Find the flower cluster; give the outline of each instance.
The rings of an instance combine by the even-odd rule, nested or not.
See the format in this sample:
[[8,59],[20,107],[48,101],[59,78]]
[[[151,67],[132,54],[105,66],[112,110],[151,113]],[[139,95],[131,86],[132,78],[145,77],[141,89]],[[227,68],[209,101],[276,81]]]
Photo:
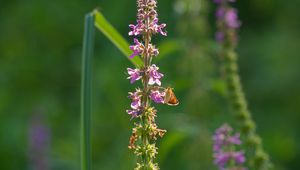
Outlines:
[[225,39],[229,39],[231,42],[235,43],[237,38],[236,37],[235,30],[239,28],[241,26],[241,22],[238,19],[237,10],[234,8],[229,6],[228,3],[231,2],[235,2],[235,0],[214,0],[214,1],[218,6],[217,10],[215,14],[216,16],[219,29],[216,33],[216,35],[215,36],[217,41],[221,43],[225,41]]
[[155,122],[155,118],[157,114],[157,110],[153,107],[150,106],[151,101],[162,104],[165,103],[166,98],[171,99],[169,92],[167,93],[167,89],[161,86],[161,78],[165,76],[159,72],[159,68],[155,64],[151,64],[152,58],[157,56],[159,53],[158,49],[151,43],[152,35],[160,33],[159,34],[166,36],[167,34],[164,30],[167,24],[158,24],[158,16],[156,10],[157,4],[157,0],[137,0],[138,9],[137,20],[137,25],[130,24],[131,31],[129,33],[130,36],[135,36],[134,40],[134,44],[129,47],[133,52],[129,57],[132,58],[138,56],[143,60],[143,66],[136,68],[127,68],[128,78],[132,84],[140,80],[143,86],[142,88],[136,88],[135,92],[129,92],[129,97],[131,100],[131,109],[125,111],[132,117],[130,119],[139,118],[137,122],[134,123],[135,126],[132,130],[132,134],[129,141],[129,148],[132,149],[138,158],[138,161],[135,169],[137,170],[144,169],[155,170],[159,169],[157,163],[154,163],[154,159],[157,151],[155,144],[157,137],[162,137],[167,131],[158,128]]
[[221,170],[246,170],[246,168],[242,167],[242,165],[246,160],[245,156],[243,151],[237,151],[235,150],[235,146],[241,144],[240,135],[241,134],[237,133],[233,135],[232,134],[233,129],[229,126],[229,125],[225,124],[223,126],[216,130],[214,137],[213,135],[214,144],[213,148],[214,152],[215,163],[219,168]]
[[[160,90],[161,81],[159,80],[164,76],[162,73],[158,72],[159,67],[158,67],[154,64],[150,65],[147,70],[142,71],[138,68],[134,69],[130,68],[127,68],[127,70],[129,77],[126,79],[130,79],[130,82],[133,83],[138,80],[139,80],[143,77],[142,75],[146,76],[147,74],[148,85],[159,85],[157,86],[153,86],[150,88],[150,92],[148,93],[148,97],[156,103],[164,103],[164,100],[165,94],[164,90]],[[134,92],[129,92],[129,97],[132,101],[131,106],[132,110],[127,110],[127,113],[133,117],[133,118],[136,117],[142,113],[144,109],[141,104],[142,104],[142,101],[141,101],[143,93],[140,89],[136,89],[136,91]]]
[[128,57],[132,58],[138,55],[144,55],[148,54],[152,56],[157,56],[159,53],[158,49],[156,49],[154,45],[150,44],[149,43],[147,49],[142,43],[138,41],[139,40],[135,38],[134,41],[135,44],[130,46],[130,49],[134,52]]
[[159,25],[158,22],[159,21],[158,16],[156,9],[157,5],[157,1],[155,0],[137,0],[138,10],[137,19],[137,23],[136,25],[130,24],[129,27],[133,30],[129,32],[130,37],[131,36],[133,35],[135,36],[147,34],[154,34],[159,33],[164,36],[168,35],[167,34],[163,29],[166,27],[166,23],[165,25],[164,23]]
[[[149,36],[146,38],[150,38],[149,41],[151,40],[151,35],[159,33],[164,36],[167,36],[167,32],[163,30],[166,26],[166,24],[158,24],[158,20],[159,21],[157,17],[158,15],[156,10],[157,4],[156,0],[138,0],[137,2],[138,6],[137,23],[136,25],[131,24],[128,26],[132,29],[129,33],[130,36],[140,36],[138,35]],[[131,45],[130,48],[133,52],[133,54],[129,57],[132,58],[136,56],[139,55],[145,56],[146,55],[153,56],[157,56],[159,53],[157,48],[149,42],[144,42],[148,44],[144,44],[140,42],[135,37],[134,41],[134,45]]]

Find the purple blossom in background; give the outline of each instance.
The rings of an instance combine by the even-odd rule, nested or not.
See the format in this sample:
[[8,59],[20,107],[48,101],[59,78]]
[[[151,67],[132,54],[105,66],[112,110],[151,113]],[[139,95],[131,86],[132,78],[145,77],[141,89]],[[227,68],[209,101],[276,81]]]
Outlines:
[[222,43],[226,40],[235,44],[237,40],[236,31],[241,25],[241,23],[238,18],[238,13],[236,9],[226,4],[230,2],[235,2],[235,0],[214,0],[214,1],[218,6],[216,11],[215,14],[217,20],[218,30],[215,35],[215,37],[217,42]]
[[149,85],[153,85],[156,84],[160,86],[161,84],[161,83],[160,79],[164,76],[163,74],[158,72],[159,67],[158,67],[154,64],[152,64],[149,68],[148,70],[150,78],[149,79],[148,85],[149,83]]
[[244,152],[242,151],[238,152],[233,152],[232,155],[233,158],[237,164],[243,164],[246,160],[245,155],[244,157]]
[[126,79],[130,79],[130,82],[131,84],[138,80],[142,78],[142,76],[140,74],[140,70],[138,69],[127,68],[127,70],[129,77]]
[[[213,137],[214,144],[213,148],[214,152],[215,163],[219,168],[220,170],[239,169],[243,169],[245,170],[247,168],[242,167],[242,164],[245,163],[246,159],[243,151],[237,151],[235,150],[235,146],[241,144],[240,135],[239,133],[232,135],[233,130],[229,125],[225,124],[223,126],[216,130],[216,131]],[[229,166],[229,162],[233,162],[235,164],[230,164]]]
[[215,33],[215,38],[217,41],[218,42],[223,42],[225,37],[223,32],[219,32],[219,31]]
[[230,160],[232,160],[236,163],[235,164],[239,165],[243,164],[246,160],[244,154],[244,152],[219,152],[214,155],[215,160],[215,164],[219,166],[220,170],[237,169],[247,169],[243,167],[228,167],[227,169],[225,168],[227,164],[228,164]]
[[228,139],[228,143],[233,144],[240,145],[241,144],[240,135],[241,134],[237,133],[235,135],[228,137],[227,141]]
[[235,0],[214,0],[214,3],[219,4],[226,2],[235,2]]
[[161,92],[158,90],[153,90],[150,92],[150,96],[151,100],[152,100],[156,103],[163,103],[164,102],[165,92]]
[[220,151],[221,152],[219,152],[215,154],[214,155],[215,160],[215,164],[219,166],[221,170],[224,166],[225,168],[225,166],[230,159],[230,157],[229,153],[224,153]]
[[234,29],[236,29],[240,27],[240,21],[238,19],[237,10],[235,9],[231,9],[227,10],[227,11],[225,15],[225,21],[228,27]]
[[37,114],[35,115],[34,115],[30,123],[28,131],[29,131],[29,151],[30,165],[31,169],[36,170],[45,170],[49,169],[48,164],[48,158],[50,143],[50,131],[48,127],[44,124],[42,115],[41,114]]
[[225,0],[214,0],[214,3],[219,4],[223,2]]
[[217,19],[221,19],[225,16],[226,10],[227,9],[222,6],[221,6],[216,10],[215,15]]

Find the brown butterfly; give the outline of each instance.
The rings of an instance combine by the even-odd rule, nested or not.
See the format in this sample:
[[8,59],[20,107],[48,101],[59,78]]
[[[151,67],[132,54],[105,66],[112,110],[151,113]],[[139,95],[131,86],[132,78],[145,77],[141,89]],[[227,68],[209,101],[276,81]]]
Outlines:
[[164,103],[171,106],[175,106],[179,104],[179,102],[174,93],[172,88],[169,87],[165,89],[165,92]]

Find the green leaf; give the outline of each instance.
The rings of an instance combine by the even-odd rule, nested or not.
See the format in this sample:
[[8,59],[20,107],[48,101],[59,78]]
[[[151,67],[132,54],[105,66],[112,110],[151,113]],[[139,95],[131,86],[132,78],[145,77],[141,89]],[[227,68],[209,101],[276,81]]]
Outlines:
[[94,49],[94,34],[95,30],[94,23],[94,17],[93,13],[86,14],[85,21],[84,34],[83,43],[82,66],[82,71],[81,94],[81,116],[80,121],[81,125],[80,134],[81,156],[81,170],[91,170],[90,147],[90,133],[91,109],[92,77],[92,60]]
[[132,63],[138,67],[142,66],[143,64],[142,60],[137,56],[131,59],[129,57],[132,53],[132,52],[129,48],[129,44],[121,35],[105,18],[100,11],[96,10],[95,9],[93,13],[95,16],[95,26],[121,51]]

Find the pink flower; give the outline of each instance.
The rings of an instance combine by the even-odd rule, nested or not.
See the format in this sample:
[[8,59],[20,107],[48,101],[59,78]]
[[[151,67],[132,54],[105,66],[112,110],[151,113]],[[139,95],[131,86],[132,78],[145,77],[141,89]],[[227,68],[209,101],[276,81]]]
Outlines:
[[223,18],[226,12],[226,9],[222,6],[218,8],[217,9],[215,15],[217,18],[218,19],[219,19]]
[[157,48],[156,49],[154,45],[150,44],[149,43],[147,51],[145,52],[151,56],[157,56],[159,53],[158,49]]
[[144,29],[144,25],[142,21],[143,20],[138,20],[137,23],[137,25],[130,24],[129,26],[132,30],[128,33],[130,37],[131,36],[137,36],[141,34],[142,34],[142,33]]
[[126,79],[130,79],[130,82],[131,84],[138,80],[142,78],[142,76],[140,74],[140,70],[138,69],[127,68],[127,73],[128,71],[129,77]]
[[140,34],[139,30],[138,29],[138,24],[137,26],[132,24],[129,25],[129,27],[133,30],[129,32],[128,35],[130,36],[135,35],[136,36]]
[[163,31],[163,28],[167,27],[166,26],[166,25],[167,24],[163,23],[159,25],[158,22],[158,18],[155,18],[152,23],[150,27],[151,30],[155,33],[159,33],[164,36],[167,36],[167,32]]
[[158,67],[154,64],[148,68],[149,76],[150,76],[148,84],[151,85],[152,85],[156,84],[160,86],[161,84],[161,83],[160,79],[164,76],[163,74],[158,72],[159,67]]
[[133,52],[132,56],[131,54],[130,57],[131,58],[132,58],[143,53],[144,49],[144,45],[137,40],[139,39],[134,38],[134,41],[135,45],[131,45],[130,48]]
[[238,151],[240,152],[234,152],[232,153],[232,157],[235,161],[237,164],[243,164],[246,160],[245,155],[244,157],[244,152],[242,151]]
[[158,90],[151,90],[150,95],[151,100],[152,100],[156,103],[164,103],[165,92],[161,92]]
[[131,108],[134,109],[139,109],[139,108],[141,105],[141,99],[142,93],[140,89],[136,89],[136,91],[134,93],[130,92],[129,91],[129,96],[128,96],[131,100],[132,98]]
[[235,29],[239,28],[241,24],[239,20],[238,19],[237,10],[235,9],[230,9],[226,12],[225,17],[225,21],[228,27],[231,28]]
[[139,110],[126,110],[127,113],[132,116],[132,118],[136,117],[141,114],[141,111]]
[[140,89],[136,89],[136,91],[132,93],[133,92],[129,92],[129,96],[128,97],[132,100],[131,105],[132,110],[126,110],[127,113],[133,117],[131,118],[137,117],[140,113],[141,115],[141,103],[142,91]]

